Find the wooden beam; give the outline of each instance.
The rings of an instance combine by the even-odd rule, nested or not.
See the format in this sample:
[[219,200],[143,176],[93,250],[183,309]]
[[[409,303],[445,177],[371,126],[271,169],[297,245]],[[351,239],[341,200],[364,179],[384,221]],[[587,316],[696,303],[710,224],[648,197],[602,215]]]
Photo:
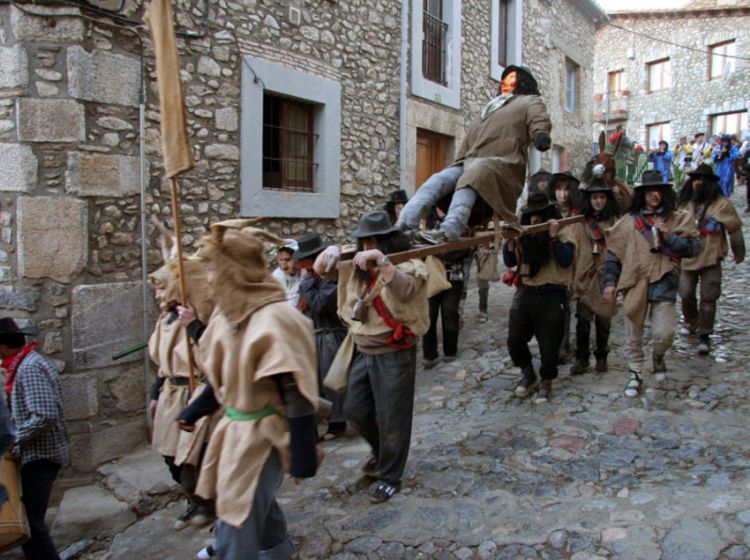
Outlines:
[[[495,236],[495,232],[485,232],[471,237],[461,238],[455,241],[434,245],[422,245],[409,250],[390,254],[388,257],[393,264],[399,264],[415,258],[423,258],[432,255],[437,255],[459,250],[462,250],[477,246],[494,242]],[[549,230],[549,221],[544,223],[522,226],[524,232],[520,235],[530,235]],[[560,227],[575,224],[584,220],[584,216],[579,215],[558,220]],[[341,255],[342,262],[346,262],[354,256],[355,252],[347,252]]]

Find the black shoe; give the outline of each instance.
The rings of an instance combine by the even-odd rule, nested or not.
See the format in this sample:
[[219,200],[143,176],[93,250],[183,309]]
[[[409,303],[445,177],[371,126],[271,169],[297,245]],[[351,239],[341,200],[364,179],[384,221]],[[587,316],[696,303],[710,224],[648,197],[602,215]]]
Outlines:
[[664,359],[664,355],[653,354],[653,373],[656,381],[663,381],[667,378],[666,374],[667,370]]
[[698,349],[698,355],[708,355],[710,352],[710,340],[709,335],[701,335],[699,340]]
[[375,478],[379,477],[378,459],[373,456],[368,459],[368,461],[362,466],[361,470],[365,476]]
[[378,481],[369,491],[371,503],[382,503],[390,499],[393,495],[399,491],[400,487],[400,483],[394,483],[394,484],[383,481]]
[[188,498],[187,503],[187,507],[185,511],[177,518],[173,526],[175,530],[179,531],[185,528],[191,524],[191,520],[194,515],[198,512],[199,508],[198,504]]
[[596,357],[595,371],[599,373],[604,373],[608,371],[608,365],[606,356],[604,357]]
[[570,369],[570,375],[580,375],[586,373],[589,369],[589,363],[587,359],[576,358],[574,363]]
[[543,379],[540,383],[538,392],[534,400],[534,404],[543,404],[549,402],[551,398],[551,390],[552,384],[551,380],[547,379]]
[[537,378],[532,366],[528,366],[521,369],[523,376],[519,383],[515,389],[515,395],[520,398],[524,398],[530,395],[537,386]]

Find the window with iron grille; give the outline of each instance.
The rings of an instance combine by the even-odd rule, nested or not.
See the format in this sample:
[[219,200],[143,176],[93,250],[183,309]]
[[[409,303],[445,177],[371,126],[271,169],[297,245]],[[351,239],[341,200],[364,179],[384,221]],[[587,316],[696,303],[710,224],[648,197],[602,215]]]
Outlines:
[[422,68],[424,78],[442,85],[447,85],[446,72],[446,49],[448,30],[448,25],[443,19],[443,9],[442,0],[423,0],[423,31],[422,54]]
[[265,93],[263,99],[263,189],[297,192],[313,192],[315,134],[314,129],[314,105],[293,100],[269,93]]

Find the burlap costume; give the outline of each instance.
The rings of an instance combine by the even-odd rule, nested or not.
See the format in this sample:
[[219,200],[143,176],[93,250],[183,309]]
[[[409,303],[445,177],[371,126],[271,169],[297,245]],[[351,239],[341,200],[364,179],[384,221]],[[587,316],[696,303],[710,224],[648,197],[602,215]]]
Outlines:
[[[682,260],[682,270],[693,271],[718,264],[728,253],[729,246],[726,235],[722,233],[721,235],[701,235],[701,253],[696,257]],[[721,223],[726,234],[732,235],[742,228],[742,222],[732,202],[724,197],[719,197],[710,204],[705,213],[706,217],[713,219]]]
[[[602,296],[603,286],[603,275],[607,250],[606,244],[598,244],[598,253],[594,253],[595,242],[590,227],[587,222],[574,224],[571,228],[576,247],[576,256],[571,289],[573,299],[581,301],[596,314],[602,317],[611,317],[616,309],[615,304],[605,301]],[[603,232],[610,227],[610,223],[597,222]]]
[[[625,291],[624,311],[627,318],[638,324],[643,324],[648,304],[647,293],[649,284],[656,282],[668,273],[679,270],[680,265],[674,262],[664,252],[656,253],[650,252],[650,244],[636,227],[632,215],[627,213],[607,231],[608,251],[612,252],[623,265],[616,289]],[[678,210],[671,213],[666,223],[670,233],[675,233],[684,237],[697,237],[698,233],[692,212]]]
[[[287,304],[284,291],[266,269],[260,240],[248,234],[231,230],[224,233],[222,241],[207,240],[201,251],[218,281],[214,289],[217,305],[200,339],[196,356],[200,369],[206,373],[225,412],[215,429],[206,451],[196,494],[207,498],[216,497],[216,513],[223,522],[235,527],[240,527],[250,513],[260,474],[273,448],[277,450],[285,471],[289,464],[289,425],[285,414],[286,408],[273,376],[291,372],[301,395],[316,407],[318,397],[315,343],[312,322],[297,310]],[[255,420],[231,420],[226,414],[228,409],[247,414],[260,410],[270,406],[277,413]]]
[[[405,302],[399,300],[392,296],[387,287],[383,285],[382,279],[379,279],[373,292],[377,290],[384,303],[395,319],[405,324],[417,337],[425,334],[429,328],[429,310],[427,293],[428,285],[428,271],[423,261],[419,259],[413,259],[395,266],[398,270],[410,276],[424,280],[418,294],[409,301]],[[352,309],[357,300],[364,295],[364,284],[353,276],[353,266],[349,263],[343,263],[339,269],[338,298],[339,317],[349,326],[350,332],[353,336],[362,335],[367,336],[385,333],[391,330],[385,323],[378,313],[371,309],[366,322],[352,321]]]
[[472,123],[456,155],[456,164],[463,164],[463,171],[456,185],[456,189],[470,187],[477,191],[482,199],[506,222],[516,222],[515,210],[517,200],[523,189],[527,165],[527,149],[536,135],[541,132],[549,134],[552,128],[550,119],[542,98],[536,95],[515,95],[501,107]]
[[[199,457],[187,450],[196,446],[192,442],[198,442],[198,451],[208,438],[210,419],[204,419],[193,434],[181,431],[174,420],[187,404],[190,397],[188,356],[185,329],[181,327],[177,320],[170,321],[169,313],[161,314],[149,343],[149,353],[153,362],[159,366],[158,375],[165,379],[160,391],[154,423],[152,441],[154,449],[163,456],[175,457],[178,465],[184,462],[196,465]],[[195,258],[189,258],[183,263],[186,281],[186,296],[200,316],[208,316],[212,311],[214,304],[207,292],[207,273],[203,263]],[[167,273],[166,278],[165,297],[167,301],[179,300],[179,275],[176,263],[165,266]],[[152,276],[152,280],[158,281],[165,278],[163,271]],[[195,370],[196,381],[201,382],[204,376]]]
[[[562,267],[553,256],[533,277],[525,276],[521,276],[521,281],[523,285],[530,286],[541,286],[545,284],[554,284],[564,286],[570,289],[573,279],[573,266],[566,267]],[[576,249],[576,239],[571,227],[563,227],[559,229],[558,238],[562,243],[571,243]],[[520,248],[516,244],[516,255],[520,256]]]

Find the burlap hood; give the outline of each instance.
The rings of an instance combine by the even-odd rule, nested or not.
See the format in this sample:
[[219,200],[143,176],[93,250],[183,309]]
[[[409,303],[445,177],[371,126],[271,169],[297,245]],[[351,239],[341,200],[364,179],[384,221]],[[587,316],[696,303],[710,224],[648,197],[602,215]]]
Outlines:
[[212,234],[203,238],[200,243],[199,255],[206,263],[208,268],[212,273],[211,286],[215,302],[230,323],[236,326],[259,309],[273,302],[286,301],[285,291],[273,278],[267,267],[264,252],[263,241],[272,241],[277,243],[284,241],[258,228],[230,229],[229,221],[212,225]]
[[[200,319],[207,321],[211,314],[215,305],[208,282],[208,273],[205,262],[198,257],[194,256],[184,259],[183,266],[187,301],[192,305]],[[166,287],[166,295],[167,301],[181,301],[180,288],[179,267],[177,261],[169,264],[169,277]]]

